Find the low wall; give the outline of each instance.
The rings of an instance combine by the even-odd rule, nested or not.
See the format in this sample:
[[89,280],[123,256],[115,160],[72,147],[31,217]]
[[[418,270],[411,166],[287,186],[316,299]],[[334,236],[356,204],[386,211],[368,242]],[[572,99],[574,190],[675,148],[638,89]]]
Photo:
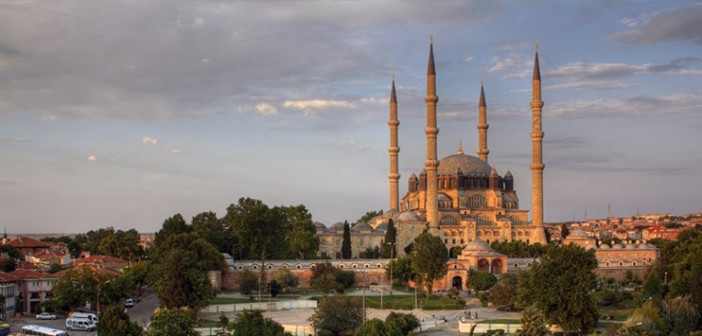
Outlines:
[[[285,331],[290,333],[294,336],[302,336],[315,335],[314,328],[310,326],[290,325],[282,325]],[[217,327],[213,327],[209,328],[195,328],[196,331],[199,332],[201,336],[215,336],[222,329]]]
[[509,324],[487,323],[483,323],[479,320],[466,320],[464,321],[459,321],[459,333],[470,333],[472,326],[476,325],[474,333],[486,333],[491,330],[496,330],[501,329],[507,334],[514,333],[518,330],[522,328],[521,324]]
[[291,309],[313,309],[317,308],[317,301],[311,300],[296,300],[292,301],[281,301],[263,302],[247,303],[211,305],[202,309],[200,312],[205,313],[224,313],[241,311],[246,310],[256,310],[269,311],[267,310],[277,311]]

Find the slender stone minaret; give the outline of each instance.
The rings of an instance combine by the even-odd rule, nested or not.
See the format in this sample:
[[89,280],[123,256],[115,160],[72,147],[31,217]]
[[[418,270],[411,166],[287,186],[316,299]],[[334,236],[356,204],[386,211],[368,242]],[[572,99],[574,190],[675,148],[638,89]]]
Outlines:
[[399,199],[398,182],[400,178],[400,174],[398,172],[398,155],[400,151],[400,148],[398,144],[398,127],[400,123],[397,114],[397,105],[395,85],[394,74],[393,76],[390,100],[390,114],[388,123],[390,130],[390,145],[388,149],[390,160],[390,171],[388,175],[389,181],[390,203],[390,210],[399,210]]
[[433,38],[430,38],[430,50],[428,63],[427,80],[427,94],[425,98],[427,114],[427,125],[425,131],[427,142],[427,157],[425,163],[427,174],[426,209],[426,218],[429,223],[429,233],[439,235],[438,224],[437,184],[437,170],[438,166],[437,151],[437,137],[439,130],[437,127],[437,114],[436,107],[439,99],[436,93],[436,77],[433,53]]
[[486,120],[486,105],[484,93],[482,79],[481,82],[481,86],[479,106],[479,121],[477,126],[479,133],[479,142],[478,157],[482,160],[487,163],[488,159],[489,150],[487,148],[487,131],[489,127]]
[[545,245],[546,239],[543,227],[543,171],[545,166],[542,159],[542,142],[544,135],[542,128],[542,108],[544,104],[541,98],[541,82],[538,55],[538,44],[535,49],[534,69],[532,83],[532,100],[530,104],[532,111],[532,130],[531,134],[532,144],[532,162],[531,166],[532,174],[532,225],[537,226],[535,232],[534,239],[531,243],[539,242]]

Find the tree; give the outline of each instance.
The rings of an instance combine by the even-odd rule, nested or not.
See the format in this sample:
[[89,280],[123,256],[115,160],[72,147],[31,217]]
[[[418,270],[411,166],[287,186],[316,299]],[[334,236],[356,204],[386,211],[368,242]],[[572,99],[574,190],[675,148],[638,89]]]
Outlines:
[[253,274],[250,270],[247,269],[239,274],[239,280],[238,278],[240,294],[245,295],[251,295],[254,291],[258,289],[258,280],[257,276]]
[[142,336],[144,332],[141,326],[134,322],[131,322],[128,314],[124,311],[124,307],[121,305],[107,307],[102,311],[98,323],[98,329],[100,330],[100,334],[104,336]]
[[360,302],[347,296],[326,296],[320,301],[313,315],[308,319],[316,330],[327,330],[334,335],[338,335],[343,331],[355,329],[363,322],[363,310]]
[[176,214],[171,217],[166,219],[162,225],[162,228],[155,234],[154,241],[154,248],[158,248],[161,243],[166,241],[170,236],[179,234],[184,233],[192,233],[192,227],[187,224],[181,214]]
[[519,330],[518,335],[521,336],[542,336],[547,334],[547,330],[545,326],[545,318],[543,314],[539,309],[532,305],[528,307],[524,310],[522,314],[521,321],[522,329]]
[[658,298],[658,299],[662,298],[664,287],[663,289],[663,284],[658,274],[652,270],[649,270],[644,281],[643,286],[643,292],[644,296]]
[[147,331],[146,332],[146,336],[200,336],[199,332],[195,331],[196,317],[195,311],[187,308],[172,308],[172,309],[162,307],[155,310],[151,318],[151,322]]
[[388,336],[388,332],[386,329],[386,324],[381,320],[377,318],[372,318],[374,319],[369,320],[363,324],[358,332],[353,335],[355,336]]
[[95,299],[97,293],[96,288],[98,281],[92,271],[87,268],[75,268],[69,270],[60,277],[52,287],[52,293],[58,308],[70,311],[82,305],[87,301],[91,301]]
[[687,335],[691,332],[694,331],[700,319],[700,314],[688,295],[684,297],[679,297],[666,300],[662,302],[662,318],[666,323],[668,331],[671,335],[678,335],[680,336]]
[[648,301],[638,308],[632,314],[622,325],[620,329],[623,331],[619,334],[631,334],[654,335],[663,335],[666,331],[666,326],[664,321],[660,315],[660,310],[653,301]]
[[282,212],[286,223],[290,230],[286,237],[289,242],[289,249],[287,258],[315,259],[320,244],[319,239],[316,235],[316,228],[312,220],[312,216],[304,205],[281,207]]
[[446,275],[448,271],[447,262],[449,258],[447,250],[442,240],[438,237],[426,232],[416,238],[413,245],[412,262],[418,275],[419,275],[426,290],[426,297],[430,297],[433,284],[433,281]]
[[389,263],[393,266],[385,269],[389,272],[392,270],[392,277],[396,282],[400,282],[403,286],[407,287],[409,282],[416,279],[417,274],[415,269],[412,263],[412,256],[405,256],[393,260]]
[[285,258],[288,251],[288,242],[285,238],[290,229],[280,208],[269,208],[266,204],[259,200],[248,198],[240,198],[237,204],[231,204],[227,209],[227,213],[223,220],[230,225],[237,240],[241,245],[243,257],[261,261],[278,258]]
[[365,251],[361,252],[361,258],[370,259],[377,259],[381,257],[381,249],[377,246],[373,247],[367,247]]
[[397,256],[396,247],[396,241],[397,231],[395,227],[392,219],[389,219],[387,229],[384,238],[384,243],[382,247],[382,253],[381,258],[393,258]]
[[167,308],[189,307],[196,310],[208,305],[209,300],[214,297],[214,293],[206,272],[202,270],[200,265],[201,261],[196,252],[182,249],[171,249],[155,267],[158,278],[156,282],[156,291],[158,292],[161,305]]
[[131,261],[135,261],[142,258],[144,255],[144,251],[140,244],[140,233],[134,229],[126,231],[119,230],[115,231],[113,230],[98,242],[98,253]]
[[519,285],[517,291],[517,304],[523,307],[533,305],[543,313],[548,324],[557,324],[567,332],[574,332],[585,334],[595,326],[598,315],[591,292],[596,288],[596,277],[592,271],[597,267],[597,260],[592,250],[586,250],[573,244],[549,249],[546,255],[542,257],[540,262],[535,263],[530,270],[520,274]]
[[561,227],[561,236],[564,240],[570,233],[569,227],[564,224],[562,224]]
[[285,292],[288,292],[290,288],[298,287],[299,283],[299,278],[291,273],[289,269],[285,268],[279,268],[273,276],[273,280],[277,281],[282,287]]
[[237,315],[236,320],[229,325],[228,329],[234,331],[232,336],[259,336],[263,335],[268,336],[283,336],[290,335],[292,334],[284,332],[284,329],[281,324],[269,318],[264,318],[264,317],[260,310],[244,310]]
[[490,287],[490,299],[496,307],[509,307],[514,306],[515,302],[517,288],[518,284],[517,277],[511,274],[504,274],[500,280],[494,285]]
[[198,214],[192,218],[192,223],[193,233],[209,242],[219,251],[223,253],[232,253],[232,250],[237,242],[231,227],[227,221],[219,220],[215,212],[207,211]]
[[356,220],[353,224],[354,225],[361,223],[368,223],[374,218],[383,214],[383,209],[375,211],[370,211],[366,212],[363,216]]
[[480,271],[470,270],[469,275],[468,284],[467,284],[469,288],[479,291],[481,291],[489,289],[497,282],[497,278],[492,274],[488,272],[484,271]]
[[350,232],[350,228],[348,222],[345,222],[344,224],[342,240],[341,254],[343,259],[350,259],[352,256],[351,241]]
[[334,290],[338,292],[342,292],[346,289],[351,287],[355,281],[355,273],[350,271],[343,271],[334,267],[331,263],[328,262],[322,263],[315,264],[315,266],[312,270],[312,275],[310,281],[311,287],[315,288],[325,293],[328,293]]
[[385,322],[386,328],[388,331],[395,330],[399,330],[401,335],[408,335],[412,331],[420,326],[420,320],[412,314],[405,314],[396,312],[392,312],[386,317]]

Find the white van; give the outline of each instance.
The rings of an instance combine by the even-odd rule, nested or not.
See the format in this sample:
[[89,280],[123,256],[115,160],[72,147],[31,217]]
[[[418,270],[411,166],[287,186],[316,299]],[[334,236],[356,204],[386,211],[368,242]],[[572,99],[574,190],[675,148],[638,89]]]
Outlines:
[[89,319],[95,323],[99,322],[98,321],[96,314],[90,313],[76,312],[72,312],[74,313],[69,314],[69,317],[78,318],[85,318]]
[[91,320],[87,318],[79,318],[71,317],[66,319],[65,326],[67,330],[93,331],[97,329],[96,323]]

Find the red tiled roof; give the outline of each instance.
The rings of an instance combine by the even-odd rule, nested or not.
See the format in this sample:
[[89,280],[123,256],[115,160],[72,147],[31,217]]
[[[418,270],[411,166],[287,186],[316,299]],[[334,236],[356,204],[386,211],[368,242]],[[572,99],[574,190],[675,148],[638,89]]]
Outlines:
[[96,255],[85,258],[73,260],[76,265],[83,264],[91,264],[112,263],[127,263],[128,261],[126,260],[114,257],[101,255]]
[[44,273],[31,270],[23,269],[18,269],[8,274],[10,274],[19,280],[35,279],[50,278],[56,278],[60,277],[55,274]]
[[10,282],[18,280],[10,273],[0,272],[0,282]]
[[71,270],[76,270],[79,268],[86,268],[90,270],[94,273],[98,273],[107,275],[112,277],[116,277],[120,274],[119,272],[114,270],[103,268],[99,268],[92,265],[82,264],[84,265],[76,265],[75,267],[67,269],[62,270],[55,273],[53,274],[58,276],[59,277],[63,276],[64,274]]
[[44,242],[28,237],[24,236],[20,236],[8,242],[7,244],[16,248],[48,248],[51,246],[49,242]]

